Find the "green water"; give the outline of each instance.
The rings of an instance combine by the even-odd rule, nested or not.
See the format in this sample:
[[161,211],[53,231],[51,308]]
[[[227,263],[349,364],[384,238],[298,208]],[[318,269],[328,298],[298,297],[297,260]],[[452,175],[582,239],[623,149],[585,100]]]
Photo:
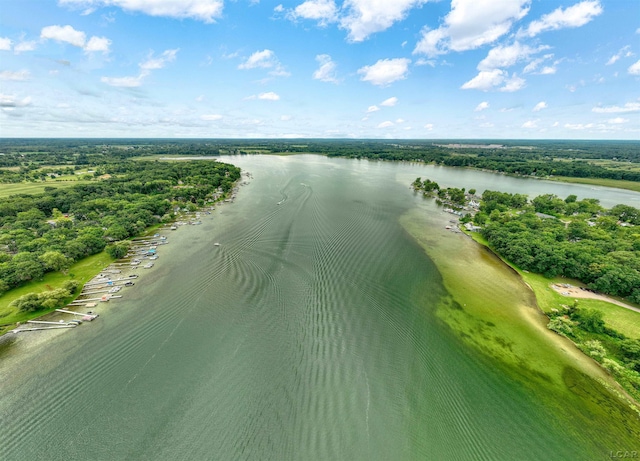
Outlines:
[[99,320],[52,337],[44,345],[24,351],[19,340],[0,356],[0,459],[5,460],[440,460],[479,460],[604,459],[604,453],[592,453],[588,441],[569,437],[562,427],[573,423],[556,419],[522,388],[468,350],[433,315],[443,290],[437,269],[398,223],[399,216],[416,203],[408,186],[423,166],[303,157],[257,157],[228,159],[254,174],[250,184],[242,187],[235,203],[221,207],[200,226],[185,227],[170,235],[170,245],[161,248],[158,262],[123,299],[103,308]]

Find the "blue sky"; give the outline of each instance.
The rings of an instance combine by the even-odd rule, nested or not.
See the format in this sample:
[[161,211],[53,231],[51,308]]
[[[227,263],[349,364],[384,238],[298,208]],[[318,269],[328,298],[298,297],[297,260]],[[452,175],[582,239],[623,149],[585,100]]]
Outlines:
[[0,15],[0,137],[115,137],[416,138],[640,139],[640,2],[636,0],[301,0],[285,2],[258,0],[2,0]]

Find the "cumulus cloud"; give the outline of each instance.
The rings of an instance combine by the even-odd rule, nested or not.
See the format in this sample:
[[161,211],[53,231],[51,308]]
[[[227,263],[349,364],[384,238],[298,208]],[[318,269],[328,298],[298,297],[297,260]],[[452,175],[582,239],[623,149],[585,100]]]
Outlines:
[[516,41],[513,45],[495,47],[489,51],[488,55],[477,66],[478,70],[491,70],[491,69],[508,67],[512,66],[518,62],[523,60],[527,60],[530,56],[543,50],[549,48],[545,46],[534,48],[527,45],[523,45]]
[[83,49],[87,52],[99,52],[108,53],[110,48],[111,43],[112,43],[110,39],[103,37],[92,36],[89,40],[85,45]]
[[640,75],[640,60],[637,61],[637,62],[631,65],[628,69],[628,73],[632,75]]
[[13,41],[8,38],[4,37],[0,37],[0,51],[10,51]]
[[629,120],[630,119],[625,119],[621,117],[617,117],[612,119],[607,120],[607,123],[612,124],[623,124],[628,122]]
[[395,81],[405,79],[408,72],[408,67],[411,61],[405,58],[397,58],[395,59],[383,59],[370,66],[364,66],[358,70],[358,74],[362,74],[361,81],[367,81],[378,86],[387,86]]
[[266,92],[258,95],[258,99],[262,100],[275,101],[279,100],[280,96],[274,92]]
[[488,91],[500,86],[499,91],[506,92],[513,92],[523,88],[525,84],[525,80],[514,74],[510,76],[506,71],[499,69],[494,69],[489,71],[480,71],[477,76],[462,85],[460,89],[474,89],[484,91]]
[[426,123],[428,124],[425,124],[424,128],[429,131],[433,130],[434,126],[434,125],[430,123]]
[[84,47],[86,36],[84,32],[75,30],[72,26],[68,25],[64,26],[54,25],[42,28],[40,38],[45,39],[50,39],[61,42],[65,42],[77,47]]
[[0,71],[0,80],[20,81],[24,81],[30,79],[30,72],[27,70],[23,70],[14,72],[10,71]]
[[505,79],[506,73],[505,71],[499,69],[495,69],[490,71],[480,71],[477,76],[462,85],[460,89],[475,89],[487,91],[503,83]]
[[592,108],[592,112],[599,113],[620,113],[635,112],[640,111],[640,102],[629,102],[622,106],[596,107]]
[[325,82],[334,83],[338,83],[338,80],[336,76],[336,64],[332,61],[331,56],[326,54],[316,55],[316,60],[320,66],[313,74],[313,78]]
[[43,27],[39,38],[46,40],[53,40],[59,42],[66,43],[83,49],[87,52],[91,52],[100,51],[104,53],[107,53],[111,44],[110,40],[104,37],[98,37],[94,36],[89,39],[89,41],[86,40],[86,35],[83,31],[79,31],[68,25],[63,26],[55,25]]
[[542,102],[537,103],[532,110],[533,112],[537,112],[542,110],[548,107],[546,102],[544,101],[540,101]]
[[377,128],[386,128],[394,126],[394,123],[390,121],[384,121],[377,125]]
[[367,110],[367,113],[370,113],[375,112],[380,110],[380,108],[378,106],[374,105],[370,106],[369,106]]
[[530,120],[523,123],[522,128],[532,129],[538,127],[537,124],[539,120]]
[[60,5],[67,5],[85,9],[85,13],[89,13],[99,7],[116,6],[126,11],[135,12],[140,12],[152,16],[170,17],[180,19],[184,19],[188,18],[202,21],[206,23],[211,23],[221,16],[223,10],[224,0],[156,0],[152,1],[132,0],[59,0]]
[[325,26],[330,22],[337,21],[338,8],[333,0],[307,0],[292,10],[287,16],[288,18],[293,20],[298,19],[303,19],[316,20],[321,26]]
[[603,9],[598,0],[588,0],[576,4],[565,9],[559,8],[548,14],[542,16],[540,20],[534,21],[527,27],[525,31],[519,34],[533,37],[545,31],[580,27],[588,23],[594,18],[602,13]]
[[413,52],[430,56],[447,53],[451,51],[461,51],[473,49],[493,42],[508,32],[514,22],[522,18],[528,13],[530,0],[451,0],[451,10],[444,19],[444,24],[437,29],[423,29],[421,38]]
[[478,105],[477,107],[473,110],[477,112],[482,111],[489,108],[490,106],[488,102],[484,101],[479,104]]
[[365,40],[372,34],[386,30],[395,23],[404,19],[409,11],[424,4],[428,0],[395,0],[391,1],[369,0],[345,0],[342,7],[346,14],[341,18],[340,23],[342,27],[348,30],[348,37],[350,41],[357,42]]
[[499,89],[502,92],[513,92],[517,91],[521,89],[525,86],[526,82],[525,80],[519,77],[514,73],[510,78],[506,80],[505,85]]
[[398,101],[398,98],[396,97],[390,97],[382,102],[381,105],[384,106],[391,107],[396,105]]
[[523,70],[523,73],[532,73],[536,71],[542,63],[550,59],[555,55],[552,54],[547,54],[540,58],[533,59],[532,61],[527,64]]

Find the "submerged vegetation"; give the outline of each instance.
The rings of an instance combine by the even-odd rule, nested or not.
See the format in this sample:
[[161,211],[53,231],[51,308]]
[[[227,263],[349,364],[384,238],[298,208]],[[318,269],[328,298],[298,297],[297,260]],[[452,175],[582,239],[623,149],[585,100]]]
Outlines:
[[[576,196],[569,196],[564,200],[552,195],[541,195],[529,201],[525,195],[485,190],[480,199],[469,192],[463,200],[464,190],[442,188],[434,181],[417,178],[412,184],[413,190],[422,191],[426,196],[437,197],[441,203],[468,212],[460,219],[471,229],[479,232],[483,242],[524,275],[529,272],[541,274],[549,280],[560,276],[579,281],[585,285],[582,289],[625,298],[631,303],[640,304],[640,235],[637,230],[640,223],[640,210],[626,205],[618,205],[606,210],[594,199],[577,200]],[[597,309],[580,307],[576,299],[572,304],[554,303],[544,309],[550,319],[547,328],[572,340],[580,350],[601,364],[636,400],[640,402],[640,328],[631,338],[605,324],[603,312]]]

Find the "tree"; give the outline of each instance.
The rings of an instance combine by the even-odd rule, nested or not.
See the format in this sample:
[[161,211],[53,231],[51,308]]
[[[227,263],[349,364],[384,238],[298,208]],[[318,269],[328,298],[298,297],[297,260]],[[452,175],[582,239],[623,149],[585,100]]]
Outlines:
[[59,251],[48,251],[40,255],[38,259],[44,266],[45,270],[57,271],[66,270],[71,266],[72,260],[63,254]]
[[583,329],[589,332],[596,333],[603,333],[605,328],[603,317],[603,313],[595,309],[586,309],[578,308],[572,317],[578,321]]
[[28,293],[18,298],[10,303],[10,307],[15,308],[23,312],[30,312],[38,310],[40,307],[40,303],[39,298],[37,293]]
[[106,247],[106,253],[114,259],[119,259],[124,257],[128,253],[129,247],[129,242],[123,241]]

